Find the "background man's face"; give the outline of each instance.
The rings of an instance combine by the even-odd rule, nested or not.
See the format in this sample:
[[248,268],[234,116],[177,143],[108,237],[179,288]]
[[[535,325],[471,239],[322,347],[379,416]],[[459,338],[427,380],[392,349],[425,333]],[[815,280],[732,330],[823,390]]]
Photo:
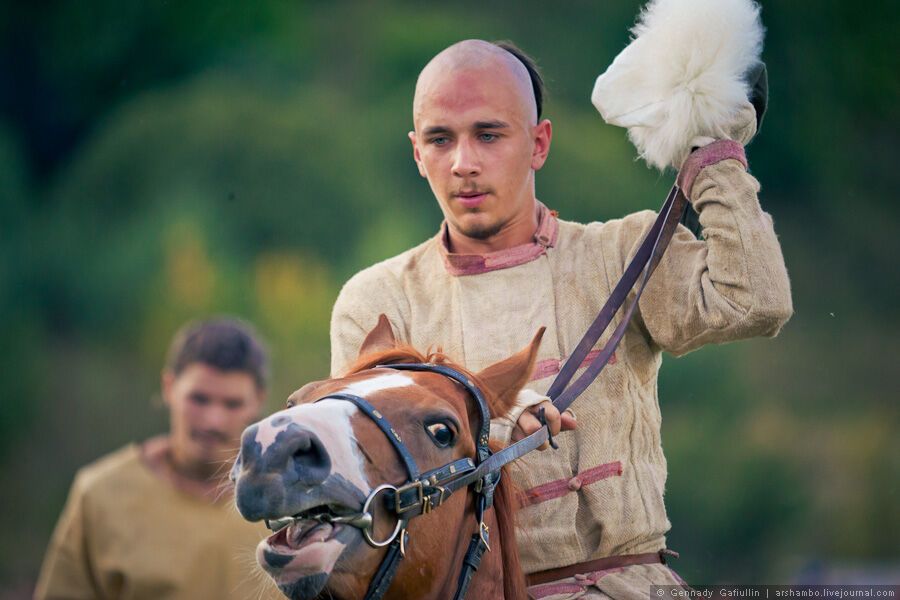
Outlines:
[[449,225],[469,238],[488,239],[514,218],[533,209],[533,170],[543,165],[543,156],[535,157],[535,131],[534,116],[521,96],[521,91],[512,81],[512,76],[500,65],[490,65],[480,69],[468,69],[432,76],[420,85],[414,109],[415,131],[410,133],[415,158],[421,174],[426,177]]
[[259,391],[251,374],[241,371],[222,371],[202,363],[194,363],[189,365],[177,376],[169,372],[163,373],[163,394],[170,411],[170,437],[173,456],[180,466],[193,470],[215,472],[222,462],[232,458],[238,448],[241,432],[257,417],[263,401],[263,394]]

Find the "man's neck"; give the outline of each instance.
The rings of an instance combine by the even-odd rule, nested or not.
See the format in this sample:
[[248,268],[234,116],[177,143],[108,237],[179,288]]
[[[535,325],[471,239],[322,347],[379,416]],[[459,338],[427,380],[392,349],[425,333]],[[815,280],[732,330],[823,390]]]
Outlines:
[[517,215],[504,224],[497,233],[485,239],[472,238],[467,236],[453,227],[448,225],[448,249],[451,253],[460,254],[471,254],[482,255],[509,249],[518,246],[532,242],[539,223],[540,205],[535,200],[534,209]]
[[212,471],[208,468],[185,465],[174,456],[173,450],[168,436],[159,436],[144,442],[141,446],[141,456],[144,462],[153,473],[180,491],[199,499],[210,502],[214,502],[230,492],[230,483],[226,477],[228,470],[223,468],[218,472]]

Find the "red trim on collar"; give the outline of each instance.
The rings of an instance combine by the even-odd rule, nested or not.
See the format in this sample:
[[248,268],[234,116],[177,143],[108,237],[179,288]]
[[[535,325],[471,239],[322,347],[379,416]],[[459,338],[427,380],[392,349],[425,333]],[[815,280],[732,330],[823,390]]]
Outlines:
[[558,224],[556,211],[549,210],[546,206],[539,202],[538,226],[532,242],[485,254],[458,254],[449,252],[447,240],[448,233],[446,221],[442,223],[437,239],[438,245],[445,267],[450,275],[457,276],[474,275],[521,265],[532,261],[545,254],[547,249],[555,246],[558,239]]

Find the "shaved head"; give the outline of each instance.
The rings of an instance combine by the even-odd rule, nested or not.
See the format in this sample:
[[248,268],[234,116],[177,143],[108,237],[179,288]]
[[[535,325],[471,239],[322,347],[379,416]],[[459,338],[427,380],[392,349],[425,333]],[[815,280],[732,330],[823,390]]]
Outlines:
[[534,77],[524,63],[525,58],[519,58],[509,50],[499,45],[486,41],[473,39],[459,42],[447,48],[435,56],[422,70],[417,81],[413,106],[414,123],[418,121],[422,103],[428,98],[440,93],[442,86],[449,77],[466,72],[500,81],[515,92],[514,96],[524,117],[532,124],[536,123],[538,118],[538,110]]

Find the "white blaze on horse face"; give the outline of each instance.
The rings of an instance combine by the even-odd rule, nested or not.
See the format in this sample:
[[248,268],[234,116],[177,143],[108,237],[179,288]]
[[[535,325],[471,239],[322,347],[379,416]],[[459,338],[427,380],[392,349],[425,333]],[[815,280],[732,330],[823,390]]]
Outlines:
[[383,390],[414,385],[412,378],[407,375],[400,373],[393,373],[389,374],[385,374],[352,383],[339,392],[356,395],[365,398],[370,394]]
[[[356,446],[351,420],[358,411],[357,407],[349,401],[334,399],[326,399],[315,403],[298,405],[276,413],[258,424],[255,441],[260,444],[263,455],[275,441],[278,434],[287,429],[290,424],[294,423],[315,433],[328,452],[334,473],[342,476],[367,494],[373,488],[365,478],[364,459]],[[347,393],[363,397],[383,390],[414,385],[413,379],[404,374],[390,373],[355,382],[342,389],[339,393]]]

